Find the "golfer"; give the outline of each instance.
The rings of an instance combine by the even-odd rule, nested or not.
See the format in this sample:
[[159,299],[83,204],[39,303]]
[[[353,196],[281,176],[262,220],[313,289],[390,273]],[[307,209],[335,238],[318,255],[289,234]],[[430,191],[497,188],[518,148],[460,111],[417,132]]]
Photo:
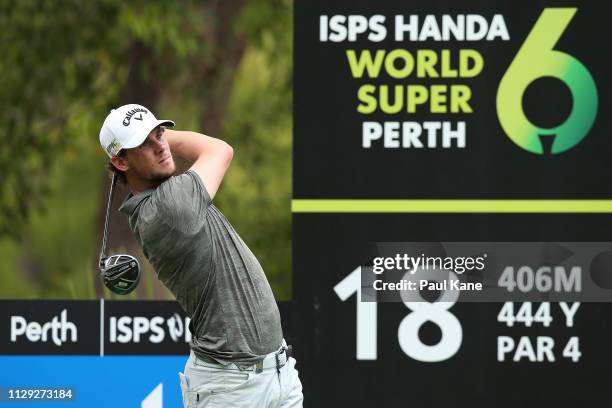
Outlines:
[[[179,373],[184,407],[301,407],[303,399],[301,383],[290,350],[283,339],[279,311],[265,273],[256,258],[220,211],[212,203],[233,157],[233,149],[223,141],[194,132],[169,130],[165,126],[174,126],[174,121],[158,120],[148,108],[130,103],[112,110],[105,120],[100,132],[100,143],[110,159],[109,167],[131,190],[119,210],[128,216],[130,228],[161,281],[173,294],[191,319],[190,328],[192,335],[191,352],[183,373]],[[172,154],[176,154],[193,164],[185,173],[173,175],[176,169]]]

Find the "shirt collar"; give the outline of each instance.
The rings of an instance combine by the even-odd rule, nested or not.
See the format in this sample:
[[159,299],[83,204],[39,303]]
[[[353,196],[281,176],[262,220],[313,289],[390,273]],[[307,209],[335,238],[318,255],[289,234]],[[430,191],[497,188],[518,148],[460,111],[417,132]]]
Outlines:
[[131,215],[141,203],[142,201],[146,199],[151,195],[154,190],[153,189],[149,189],[136,194],[129,193],[118,210],[128,215]]

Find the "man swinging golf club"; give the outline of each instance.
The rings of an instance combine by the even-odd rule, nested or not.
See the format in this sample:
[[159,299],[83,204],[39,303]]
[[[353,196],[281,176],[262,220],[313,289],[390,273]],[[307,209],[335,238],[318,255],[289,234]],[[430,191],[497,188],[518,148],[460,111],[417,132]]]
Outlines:
[[[100,133],[100,143],[110,159],[109,167],[118,179],[125,181],[131,192],[121,206],[120,211],[128,215],[130,228],[161,281],[173,294],[191,319],[190,329],[192,333],[191,352],[183,373],[179,373],[185,407],[302,407],[302,388],[290,349],[283,339],[278,308],[266,277],[258,261],[227,220],[212,202],[233,156],[233,149],[224,141],[193,132],[168,130],[164,126],[174,126],[174,121],[157,120],[150,110],[140,105],[130,104],[112,110],[103,123]],[[106,286],[117,293],[129,293],[137,284],[140,271],[136,260],[128,255],[105,256],[106,239],[104,239],[100,267]],[[171,152],[187,160],[193,165],[185,173],[174,176],[175,166]],[[112,199],[113,181],[109,198]]]

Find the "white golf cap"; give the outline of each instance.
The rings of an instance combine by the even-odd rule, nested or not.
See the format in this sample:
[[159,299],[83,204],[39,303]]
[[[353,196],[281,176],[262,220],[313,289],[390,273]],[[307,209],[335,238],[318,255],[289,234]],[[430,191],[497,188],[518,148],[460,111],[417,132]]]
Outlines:
[[160,125],[175,126],[174,122],[170,120],[158,120],[151,111],[142,105],[134,104],[128,104],[112,110],[105,119],[100,131],[100,144],[109,157],[113,157],[122,149],[127,149],[136,147],[142,144],[153,129]]

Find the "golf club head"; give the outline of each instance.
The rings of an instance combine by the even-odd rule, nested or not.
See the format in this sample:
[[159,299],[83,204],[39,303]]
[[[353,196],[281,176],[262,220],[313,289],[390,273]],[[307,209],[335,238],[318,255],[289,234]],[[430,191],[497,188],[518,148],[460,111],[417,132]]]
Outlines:
[[140,278],[140,266],[137,258],[133,256],[125,254],[119,254],[100,259],[100,265],[99,265],[105,286],[113,292],[122,295],[130,294],[138,285]]

